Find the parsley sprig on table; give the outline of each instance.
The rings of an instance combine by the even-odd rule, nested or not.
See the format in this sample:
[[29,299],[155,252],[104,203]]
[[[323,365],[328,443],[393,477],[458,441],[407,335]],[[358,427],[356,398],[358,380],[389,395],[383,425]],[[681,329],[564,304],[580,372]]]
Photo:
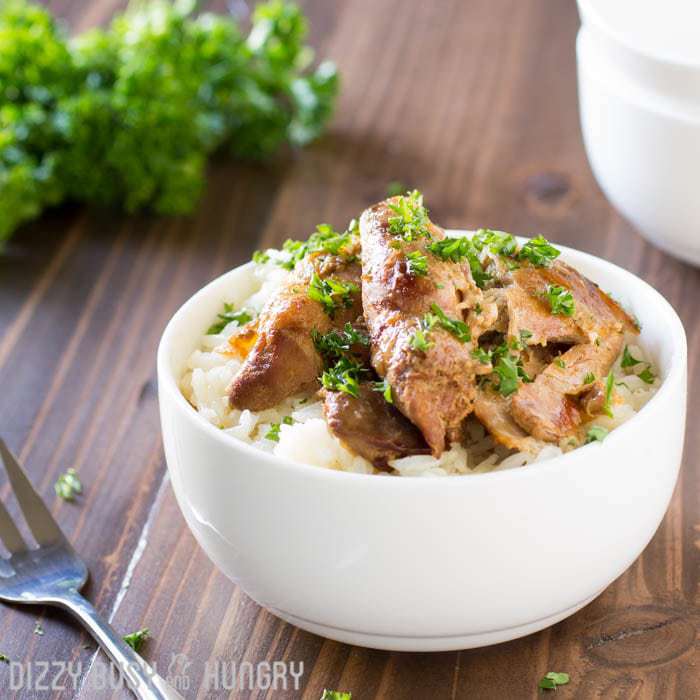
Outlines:
[[231,15],[195,14],[196,0],[134,2],[105,29],[93,29],[69,41],[48,10],[24,0],[7,0],[0,4],[0,239],[8,238],[19,225],[39,215],[44,208],[68,199],[124,208],[128,211],[148,209],[165,214],[191,213],[203,188],[207,155],[223,150],[239,158],[269,158],[284,142],[299,147],[319,136],[332,113],[339,85],[335,66],[326,62],[310,71],[311,50],[304,44],[308,28],[306,18],[296,3],[271,0],[255,7],[250,34],[245,36]]
[[558,686],[567,684],[570,682],[570,678],[569,674],[562,672],[548,672],[539,682],[538,687],[544,690],[548,690],[551,689],[556,690]]
[[54,488],[57,495],[67,501],[71,501],[75,500],[75,496],[81,493],[83,488],[80,480],[75,469],[69,468],[65,473],[60,475],[55,483]]
[[123,640],[138,653],[141,649],[148,638],[150,638],[150,632],[148,628],[142,628],[142,629],[124,636]]

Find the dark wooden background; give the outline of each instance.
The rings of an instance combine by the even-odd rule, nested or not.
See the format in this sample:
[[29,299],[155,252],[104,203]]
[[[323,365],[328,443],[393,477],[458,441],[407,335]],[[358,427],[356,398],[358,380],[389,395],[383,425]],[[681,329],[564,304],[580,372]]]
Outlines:
[[[164,669],[177,651],[190,658],[191,697],[228,697],[228,693],[197,693],[205,660],[304,662],[303,692],[276,693],[275,697],[319,698],[324,687],[352,691],[354,698],[535,698],[538,679],[548,670],[569,671],[572,684],[557,691],[557,698],[700,698],[698,561],[700,557],[699,470],[700,377],[696,370],[700,341],[700,272],[649,247],[607,204],[589,172],[578,128],[574,48],[578,19],[572,0],[308,0],[303,3],[312,21],[312,41],[321,55],[335,58],[343,73],[343,93],[331,132],[313,147],[264,166],[213,164],[208,189],[195,216],[179,220],[121,216],[65,207],[20,231],[0,260],[0,431],[25,464],[71,540],[86,559],[92,575],[87,594],[122,633],[147,625],[154,633],[143,654]],[[215,276],[249,258],[255,248],[306,235],[322,220],[340,226],[383,193],[392,179],[423,189],[436,221],[451,227],[489,226],[524,233],[537,233],[610,259],[646,279],[671,301],[684,321],[690,345],[690,411],[684,465],[671,507],[658,533],[637,562],[599,598],[570,619],[527,638],[479,650],[428,654],[385,653],[333,643],[284,624],[257,606],[213,568],[186,529],[167,480],[159,430],[155,383],[155,349],[166,320],[191,293]],[[0,650],[13,660],[74,660],[84,665],[79,698],[103,698],[93,684],[106,667],[105,657],[59,612],[1,607]],[[121,3],[117,0],[51,0],[50,7],[78,30],[106,20]],[[61,503],[52,493],[58,473],[75,466],[87,488],[77,504]],[[0,696],[9,698],[9,667],[0,664]],[[52,694],[23,690],[17,698],[47,697]],[[231,692],[231,697],[264,697],[264,692]],[[32,632],[40,618],[45,634]]]

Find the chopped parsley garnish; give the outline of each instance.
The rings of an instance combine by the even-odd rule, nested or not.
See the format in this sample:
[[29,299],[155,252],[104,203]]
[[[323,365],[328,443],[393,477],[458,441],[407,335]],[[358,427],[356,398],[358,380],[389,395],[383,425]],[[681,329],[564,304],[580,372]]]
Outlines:
[[358,331],[348,321],[342,330],[333,330],[325,334],[321,334],[318,330],[314,329],[311,334],[314,344],[318,352],[327,360],[334,361],[349,352],[354,345],[369,346],[369,337]]
[[547,266],[560,255],[560,251],[549,243],[544,237],[540,235],[526,243],[520,250],[517,255],[517,260],[527,260],[537,267],[543,267]]
[[0,662],[9,663],[10,663],[10,659],[4,654],[0,653]]
[[521,329],[519,332],[519,336],[522,343],[524,344],[526,340],[527,340],[533,337],[533,333],[529,330],[525,329]]
[[278,443],[279,439],[280,427],[280,423],[272,423],[264,438]]
[[345,249],[351,245],[358,228],[355,219],[349,223],[353,228],[343,233],[336,232],[329,224],[320,224],[316,227],[316,231],[306,241],[302,241],[289,239],[283,243],[282,251],[286,254],[278,260],[277,264],[286,269],[293,270],[298,262],[311,253],[323,253],[343,256],[349,261],[354,260],[356,256],[348,254]]
[[397,197],[395,202],[388,202],[389,208],[394,212],[394,216],[390,216],[388,220],[390,233],[398,236],[409,242],[421,238],[431,238],[429,227],[428,211],[423,205],[423,196],[418,190],[414,190],[406,195]]
[[265,435],[264,438],[275,442],[279,442],[280,429],[282,424],[287,425],[293,425],[293,420],[291,416],[285,416],[280,423],[272,423],[269,430]]
[[82,484],[74,468],[69,468],[65,473],[60,475],[54,486],[55,491],[58,496],[67,501],[74,501],[76,494],[82,493]]
[[359,288],[355,284],[331,278],[320,278],[314,271],[307,293],[309,298],[320,303],[327,314],[330,318],[334,318],[336,312],[341,305],[347,308],[351,307],[353,302],[352,295],[359,292]]
[[621,363],[621,368],[629,368],[641,363],[642,361],[634,357],[629,350],[629,348],[626,344],[623,351],[623,355]]
[[575,308],[574,299],[571,293],[563,287],[556,285],[549,285],[544,295],[550,306],[552,314],[559,315],[572,316]]
[[592,384],[596,379],[595,374],[589,372],[584,376],[583,383],[585,385]]
[[566,364],[564,360],[559,357],[558,356],[555,360],[555,364],[561,368],[564,369],[566,368]]
[[349,692],[334,691],[332,690],[324,689],[323,694],[320,700],[351,700],[352,694]]
[[383,393],[384,399],[390,404],[394,404],[393,400],[392,391],[391,387],[386,378],[380,381],[373,382],[373,390]]
[[597,441],[602,442],[608,434],[609,431],[605,428],[601,426],[594,425],[589,428],[586,434],[585,444]]
[[335,365],[325,370],[321,376],[321,382],[323,387],[331,391],[338,391],[346,393],[356,398],[359,398],[359,384],[360,376],[368,370],[355,360],[348,357],[341,357]]
[[433,255],[445,261],[452,262],[458,262],[464,259],[468,261],[473,278],[478,287],[483,288],[487,282],[491,279],[491,275],[485,272],[482,264],[479,258],[476,247],[470,239],[463,237],[458,237],[454,238],[446,238],[429,244],[427,248]]
[[402,195],[403,193],[407,192],[408,188],[400,181],[395,180],[388,183],[386,190],[386,196],[390,198]]
[[653,384],[655,380],[655,376],[648,366],[637,375],[643,381],[648,384]]
[[483,348],[479,347],[471,351],[472,358],[473,357],[483,364],[491,364],[491,354]]
[[206,333],[208,335],[216,335],[222,332],[228,324],[235,321],[239,327],[251,321],[253,317],[251,312],[244,308],[238,311],[234,311],[234,305],[229,303],[224,303],[224,312],[216,315],[219,320],[210,326]]
[[139,652],[145,642],[150,636],[150,632],[148,628],[143,628],[139,630],[124,636],[123,639],[134,651]]
[[614,377],[612,371],[610,371],[606,378],[605,391],[605,398],[603,407],[603,411],[608,417],[613,417],[611,405],[614,388]]
[[471,340],[471,331],[467,324],[460,320],[454,319],[450,319],[436,303],[431,304],[431,311],[437,320],[430,319],[427,321],[432,329],[436,323],[446,330],[461,342],[464,343]]
[[414,251],[406,254],[408,272],[413,276],[426,276],[428,273],[427,257],[419,251]]
[[519,378],[519,367],[516,359],[509,355],[503,355],[499,357],[493,371],[499,376],[499,380],[498,390],[501,395],[506,397],[517,391]]
[[483,310],[481,304],[477,303],[474,308],[474,312],[476,315],[480,315],[481,314]]
[[257,250],[253,252],[252,259],[254,263],[261,264],[266,264],[270,259],[270,255],[263,251]]
[[481,252],[486,248],[495,254],[508,257],[514,256],[517,251],[517,241],[514,236],[508,233],[489,229],[481,229],[472,237],[472,241],[477,250]]
[[556,690],[558,686],[568,684],[570,681],[570,677],[567,673],[561,672],[548,672],[539,682],[539,689],[552,689]]
[[410,344],[413,349],[422,352],[426,352],[432,346],[432,342],[428,338],[428,329],[424,328],[421,322],[421,326],[415,331],[410,340]]
[[652,371],[650,363],[644,363],[644,361],[634,357],[629,350],[628,346],[625,346],[621,363],[621,368],[629,368],[641,364],[646,364],[646,367],[636,375],[643,381],[648,384],[653,384],[656,377]]

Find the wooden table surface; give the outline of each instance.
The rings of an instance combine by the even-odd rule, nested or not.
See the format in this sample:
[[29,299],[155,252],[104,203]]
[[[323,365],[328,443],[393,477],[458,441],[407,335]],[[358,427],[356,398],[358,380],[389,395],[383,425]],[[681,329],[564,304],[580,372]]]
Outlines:
[[[206,660],[304,662],[303,689],[269,696],[319,698],[324,687],[352,691],[354,698],[535,698],[538,679],[549,670],[568,671],[572,683],[556,692],[559,698],[700,698],[698,563],[700,556],[699,459],[700,377],[696,370],[700,344],[700,272],[650,247],[608,205],[589,172],[578,127],[574,49],[578,20],[572,0],[438,0],[310,0],[303,2],[312,22],[312,43],[342,68],[343,92],[331,131],[311,148],[260,167],[222,162],[212,166],[208,189],[195,216],[181,219],[130,217],[66,207],[21,230],[0,260],[0,431],[26,466],[92,573],[87,595],[122,633],[148,625],[153,635],[143,654],[166,669],[174,652],[184,652],[191,662],[189,697],[265,697],[266,692],[198,692]],[[689,427],[681,476],[668,514],[644,553],[625,574],[584,610],[551,628],[516,641],[478,650],[427,654],[389,653],[347,646],[300,631],[268,614],[215,570],[187,530],[168,483],[160,437],[155,386],[155,349],[166,320],[191,293],[220,273],[248,259],[254,249],[308,234],[322,220],[339,226],[383,195],[392,179],[423,189],[435,220],[448,227],[493,227],[521,233],[536,233],[609,259],[646,279],[674,305],[686,326],[690,349]],[[0,650],[13,660],[82,662],[78,693],[21,691],[15,697],[107,697],[93,685],[106,668],[105,658],[63,614],[37,609],[1,607]],[[50,7],[78,30],[106,20],[120,4],[117,0],[53,0]],[[68,467],[76,467],[85,485],[85,495],[74,505],[54,498],[53,481]],[[10,666],[0,665],[0,696],[9,698]],[[33,633],[38,618],[45,634]]]

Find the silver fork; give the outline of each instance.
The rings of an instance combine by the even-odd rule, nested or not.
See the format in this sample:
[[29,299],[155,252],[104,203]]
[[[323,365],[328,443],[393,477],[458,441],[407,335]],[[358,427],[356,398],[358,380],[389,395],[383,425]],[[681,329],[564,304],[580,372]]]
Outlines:
[[0,538],[10,553],[9,557],[0,557],[0,600],[13,603],[52,605],[65,609],[80,620],[114,663],[135,695],[141,700],[182,700],[182,696],[166,683],[98,614],[92,605],[78,593],[88,578],[87,568],[66,539],[46,506],[32,486],[26,475],[1,438],[0,451],[11,485],[26,521],[39,547],[29,548],[4,505],[0,501]]

